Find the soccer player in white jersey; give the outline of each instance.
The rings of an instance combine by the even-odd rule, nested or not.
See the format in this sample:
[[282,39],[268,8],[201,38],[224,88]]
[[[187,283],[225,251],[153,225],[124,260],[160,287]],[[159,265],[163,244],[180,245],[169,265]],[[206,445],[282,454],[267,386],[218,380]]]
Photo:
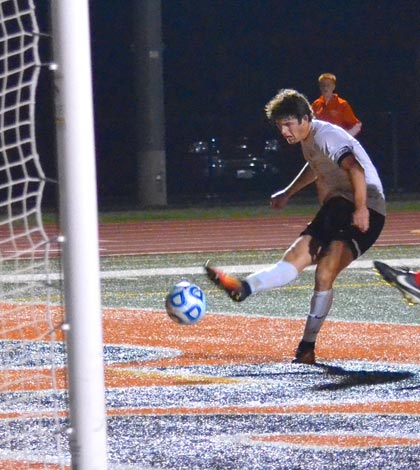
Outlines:
[[235,301],[241,301],[251,295],[267,290],[284,286],[295,280],[304,269],[316,264],[314,286],[307,319],[302,338],[296,351],[294,363],[315,364],[315,343],[319,332],[331,308],[333,299],[333,284],[339,273],[364,252],[378,239],[384,224],[386,211],[384,194],[379,176],[367,153],[357,140],[340,127],[326,122],[313,119],[312,109],[306,97],[294,89],[282,89],[265,107],[267,116],[290,145],[300,143],[306,163],[294,180],[286,187],[271,196],[271,206],[275,209],[283,209],[290,198],[302,189],[312,183],[316,184],[321,207],[313,219],[284,254],[280,261],[269,268],[251,274],[242,281],[210,265],[209,261],[204,265],[208,277]]

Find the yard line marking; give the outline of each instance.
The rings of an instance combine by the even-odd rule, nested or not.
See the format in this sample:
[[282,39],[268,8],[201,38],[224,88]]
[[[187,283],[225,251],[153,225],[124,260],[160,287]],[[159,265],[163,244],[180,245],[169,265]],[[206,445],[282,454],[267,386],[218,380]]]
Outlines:
[[[134,269],[102,271],[100,274],[101,279],[112,279],[145,277],[156,276],[171,276],[204,274],[204,270],[202,266],[187,266],[185,267],[174,267]],[[4,275],[0,276],[0,282],[6,283],[33,282],[37,282],[56,281],[61,279],[62,275],[58,273],[52,273],[48,276],[41,274]],[[270,267],[273,264],[249,264],[247,265],[232,265],[220,266],[221,269],[231,273],[246,273],[253,272]],[[398,259],[390,259],[385,262],[391,266],[408,266],[413,269],[420,266],[420,258],[402,258]],[[347,267],[347,269],[373,269],[373,260],[356,260]],[[310,271],[316,268],[312,266],[305,270]]]

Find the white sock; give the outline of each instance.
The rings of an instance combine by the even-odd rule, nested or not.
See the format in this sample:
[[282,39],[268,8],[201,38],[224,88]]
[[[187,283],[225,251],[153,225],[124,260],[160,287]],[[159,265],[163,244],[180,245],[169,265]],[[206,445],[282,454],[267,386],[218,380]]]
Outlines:
[[309,315],[308,315],[302,339],[307,342],[315,342],[318,334],[331,308],[333,299],[333,289],[326,291],[314,291],[312,296]]
[[246,280],[250,287],[252,293],[262,292],[261,291],[283,286],[289,283],[297,278],[299,274],[295,266],[288,262],[284,261],[281,261],[269,268],[256,272],[248,276]]

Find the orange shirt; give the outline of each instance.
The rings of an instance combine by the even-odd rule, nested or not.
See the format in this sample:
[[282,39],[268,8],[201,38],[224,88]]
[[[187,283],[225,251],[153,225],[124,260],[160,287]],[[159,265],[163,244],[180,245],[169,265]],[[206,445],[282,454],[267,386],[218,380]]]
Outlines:
[[361,122],[355,115],[351,107],[347,101],[334,93],[327,104],[323,95],[312,103],[313,112],[316,118],[322,120],[338,125],[346,130],[351,129],[356,124]]

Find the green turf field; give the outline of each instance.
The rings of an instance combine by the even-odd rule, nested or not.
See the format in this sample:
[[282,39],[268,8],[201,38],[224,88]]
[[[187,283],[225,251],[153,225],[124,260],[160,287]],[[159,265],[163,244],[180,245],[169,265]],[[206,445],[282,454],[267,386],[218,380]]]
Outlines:
[[[228,312],[234,314],[261,315],[300,318],[305,318],[313,286],[313,271],[309,268],[291,285],[269,292],[261,293],[239,304],[234,303],[221,291],[213,286],[207,279],[202,268],[204,262],[209,258],[218,266],[229,266],[241,276],[261,267],[278,261],[283,252],[272,250],[259,251],[221,252],[107,257],[101,258],[101,286],[103,307],[163,310],[166,294],[173,284],[184,278],[201,286],[207,295],[208,311],[213,313]],[[400,293],[382,282],[371,267],[366,266],[366,262],[376,259],[384,261],[391,260],[398,260],[414,269],[420,268],[420,250],[415,246],[401,246],[403,247],[372,248],[358,260],[364,266],[345,269],[336,281],[334,305],[329,317],[335,319],[379,322],[420,323],[420,306],[410,306],[403,302]],[[59,283],[56,279],[57,294],[51,299],[57,303],[61,301]],[[40,285],[37,290],[40,301],[45,298],[44,288]],[[59,264],[52,263],[52,270],[57,277]]]
[[[102,258],[101,269],[103,273],[102,287],[103,303],[104,307],[119,307],[163,309],[165,295],[173,284],[184,277],[201,286],[207,294],[209,312],[219,312],[244,313],[250,315],[265,315],[287,317],[306,317],[308,303],[313,287],[313,271],[307,270],[294,283],[281,289],[257,295],[240,304],[235,304],[222,292],[209,283],[201,269],[205,260],[209,258],[220,266],[237,266],[240,272],[248,266],[252,267],[277,262],[283,253],[279,251],[242,251],[222,253],[179,254],[109,258]],[[401,296],[397,290],[383,284],[371,268],[346,269],[335,282],[335,299],[330,318],[340,319],[388,322],[415,323],[420,321],[420,307],[409,306],[401,300]],[[408,259],[419,260],[420,252],[416,247],[393,247],[391,248],[372,248],[359,261]],[[414,268],[419,266],[410,265]]]

